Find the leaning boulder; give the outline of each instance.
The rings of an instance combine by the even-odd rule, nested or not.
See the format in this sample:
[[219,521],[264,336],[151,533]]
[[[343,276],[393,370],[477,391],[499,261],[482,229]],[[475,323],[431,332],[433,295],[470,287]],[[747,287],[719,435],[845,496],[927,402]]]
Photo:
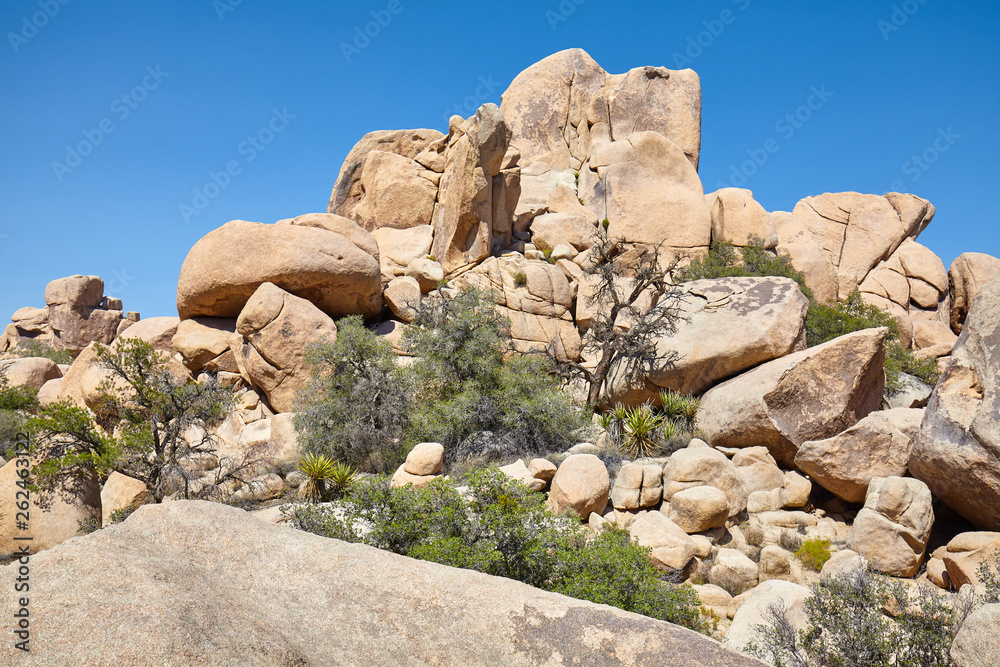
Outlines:
[[1000,259],[983,253],[962,253],[951,263],[948,273],[951,295],[951,303],[950,324],[953,331],[957,334],[961,333],[963,325],[975,298],[981,289],[990,281],[1000,277]]
[[803,442],[828,438],[849,428],[880,406],[885,380],[883,369],[884,350],[883,342],[888,332],[884,328],[858,331],[769,362],[711,389],[702,397],[698,414],[698,425],[713,446],[736,447],[766,446],[779,464],[791,467],[798,448]]
[[926,483],[937,498],[978,527],[990,530],[1000,530],[1000,418],[997,413],[1000,402],[1000,279],[988,283],[976,297],[949,364],[935,387],[919,431],[915,439],[909,469],[912,475]]
[[277,413],[293,411],[299,393],[308,383],[310,375],[305,363],[307,349],[310,344],[320,341],[325,336],[336,337],[337,328],[332,319],[308,301],[290,294],[272,283],[264,283],[254,293],[239,316],[230,344],[244,378],[266,394],[271,405]]
[[870,483],[864,508],[858,513],[848,538],[848,547],[870,561],[875,569],[891,576],[902,577],[912,577],[918,571],[924,555],[934,519],[931,493],[925,484],[913,478],[889,477],[872,479]]
[[567,457],[559,466],[552,480],[548,501],[549,508],[556,513],[571,512],[585,520],[593,513],[603,514],[608,503],[610,491],[610,478],[605,464],[594,454],[575,454]]
[[272,225],[236,220],[225,224],[199,240],[189,252],[182,266],[178,284],[177,307],[181,319],[188,319],[200,316],[230,318],[237,316],[260,285],[269,282],[311,302],[324,312],[335,317],[354,314],[369,316],[377,314],[382,307],[379,259],[368,252],[375,243],[358,245],[346,236],[320,228],[289,224]]

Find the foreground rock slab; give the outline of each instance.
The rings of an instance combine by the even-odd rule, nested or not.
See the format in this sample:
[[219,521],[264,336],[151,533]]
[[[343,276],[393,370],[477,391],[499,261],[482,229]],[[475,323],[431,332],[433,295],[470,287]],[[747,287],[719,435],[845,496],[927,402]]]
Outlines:
[[[669,623],[546,592],[513,581],[408,558],[268,524],[239,509],[200,501],[144,506],[123,523],[70,542],[32,559],[31,654],[22,654],[7,640],[0,649],[0,662],[9,665],[246,665],[363,664],[558,665],[562,664],[736,666],[763,664],[730,652],[715,641]],[[14,596],[7,595],[0,612],[10,618]]]

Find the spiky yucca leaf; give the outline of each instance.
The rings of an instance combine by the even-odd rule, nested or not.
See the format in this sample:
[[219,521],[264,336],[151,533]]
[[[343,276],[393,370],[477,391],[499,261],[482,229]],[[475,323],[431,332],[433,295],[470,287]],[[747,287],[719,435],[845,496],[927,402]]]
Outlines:
[[338,464],[328,455],[307,453],[299,460],[298,469],[308,478],[299,488],[299,496],[310,502],[318,502],[326,494],[327,481],[333,479]]
[[623,432],[620,447],[624,453],[634,459],[644,457],[654,456],[660,449],[660,432],[664,425],[663,417],[653,412],[650,405],[646,404],[641,406],[627,409],[623,424]]

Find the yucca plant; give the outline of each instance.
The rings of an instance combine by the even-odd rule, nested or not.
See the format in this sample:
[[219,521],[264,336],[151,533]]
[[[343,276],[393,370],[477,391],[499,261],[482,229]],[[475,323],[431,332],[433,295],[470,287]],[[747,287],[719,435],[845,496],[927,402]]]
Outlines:
[[320,502],[327,494],[327,483],[333,480],[339,464],[327,455],[307,453],[299,461],[298,468],[308,479],[299,487],[299,494],[301,498],[309,502]]
[[692,432],[695,428],[700,401],[697,397],[684,394],[670,390],[663,390],[659,396],[661,401],[663,414],[666,418],[679,424],[688,432]]
[[327,481],[328,490],[334,498],[340,498],[348,494],[356,479],[356,470],[346,463],[338,462],[335,465],[330,476]]
[[660,415],[656,414],[648,404],[626,409],[623,425],[621,442],[619,446],[623,453],[634,459],[644,457],[654,456],[661,448],[660,440],[665,419]]

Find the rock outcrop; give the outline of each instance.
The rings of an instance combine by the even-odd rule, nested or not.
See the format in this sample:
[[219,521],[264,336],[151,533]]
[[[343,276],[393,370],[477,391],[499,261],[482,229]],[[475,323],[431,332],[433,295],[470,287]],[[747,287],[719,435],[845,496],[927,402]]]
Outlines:
[[878,408],[881,403],[885,380],[883,369],[885,329],[869,329],[845,335],[818,346],[771,361],[711,389],[702,397],[698,417],[699,426],[712,446],[735,447],[766,446],[779,464],[791,467],[798,447],[807,441],[828,438],[847,429]]
[[[349,236],[322,228],[291,224],[266,224],[236,220],[225,224],[199,240],[189,252],[182,266],[178,284],[177,307],[180,318],[208,317],[235,318],[260,285],[269,282],[311,302],[328,315],[336,317],[354,314],[366,316],[376,315],[382,307],[379,257],[369,251],[376,246],[370,237],[359,245]],[[364,230],[356,230],[354,236],[363,239]]]
[[[687,665],[739,667],[762,664],[731,652],[712,640],[668,623],[539,590],[517,582],[404,557],[264,523],[240,509],[198,501],[143,506],[126,521],[32,558],[31,654],[21,653],[7,640],[0,649],[0,660],[11,666],[73,664],[103,665],[196,664],[210,658],[214,664],[268,665],[361,663],[392,664],[538,665],[567,663],[672,665],[681,653]],[[16,599],[7,595],[0,611],[10,619]]]
[[948,365],[934,390],[919,431],[914,441],[909,467],[911,474],[927,484],[936,497],[980,528],[1000,531],[1000,420],[997,415],[1000,408],[1000,280],[993,280],[981,289],[974,302]]
[[902,577],[912,577],[919,570],[934,521],[931,492],[923,482],[912,478],[889,477],[874,479],[870,481],[864,507],[857,515],[848,539],[848,547],[871,562],[873,568],[891,576]]
[[953,261],[948,271],[948,276],[951,292],[951,304],[950,323],[952,330],[959,335],[974,300],[981,289],[992,280],[1000,277],[1000,258],[993,257],[982,253],[963,253]]

